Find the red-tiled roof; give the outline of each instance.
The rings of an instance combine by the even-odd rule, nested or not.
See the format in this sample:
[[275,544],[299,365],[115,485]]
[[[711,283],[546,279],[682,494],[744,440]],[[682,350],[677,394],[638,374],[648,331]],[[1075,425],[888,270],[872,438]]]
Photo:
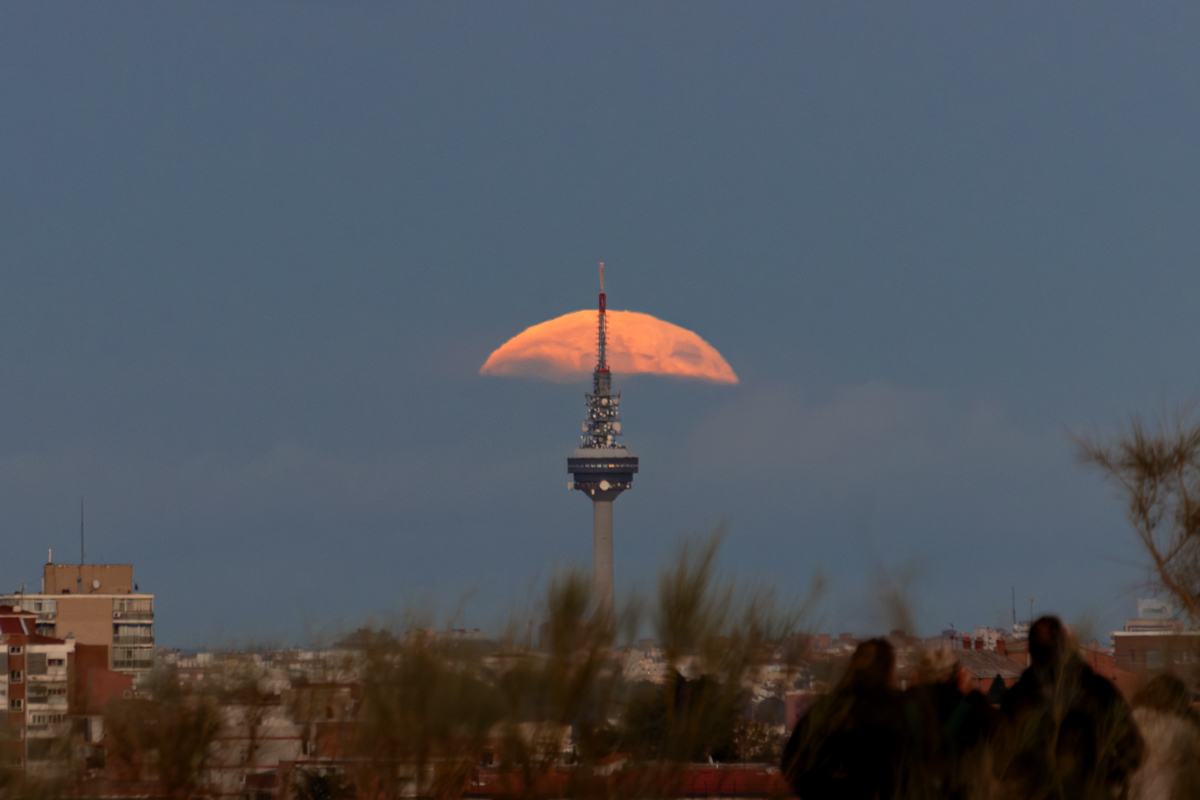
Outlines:
[[23,610],[20,607],[8,605],[0,605],[0,616],[36,617],[36,613]]
[[1007,657],[991,651],[972,650],[954,651],[960,657],[963,668],[977,678],[991,678],[998,674],[1003,679],[1018,679],[1025,668]]
[[36,632],[36,628],[31,621],[21,617],[0,617],[0,635],[17,635],[26,637],[27,644],[64,644],[65,640],[41,635]]
[[64,644],[66,643],[64,639],[50,637],[35,633],[28,636],[28,644]]

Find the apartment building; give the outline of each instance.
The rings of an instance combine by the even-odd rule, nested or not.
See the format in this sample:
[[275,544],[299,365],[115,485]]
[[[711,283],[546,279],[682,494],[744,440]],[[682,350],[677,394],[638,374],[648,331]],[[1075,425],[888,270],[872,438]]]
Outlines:
[[108,646],[108,669],[129,675],[138,683],[152,670],[154,663],[154,594],[139,592],[133,580],[133,567],[128,564],[61,564],[47,563],[44,568],[41,592],[0,595],[0,602],[35,615],[36,634],[57,639],[71,639],[80,644]]
[[36,769],[39,764],[51,764],[58,748],[65,747],[70,728],[68,713],[68,661],[75,648],[74,640],[49,637],[38,633],[36,628],[37,614],[10,605],[0,605],[0,695],[6,710],[3,750],[8,766]]

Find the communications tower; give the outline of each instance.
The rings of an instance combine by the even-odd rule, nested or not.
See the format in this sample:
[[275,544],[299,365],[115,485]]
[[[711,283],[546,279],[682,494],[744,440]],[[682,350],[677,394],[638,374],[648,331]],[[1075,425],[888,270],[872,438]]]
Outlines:
[[620,392],[614,395],[611,390],[611,375],[606,358],[606,301],[603,266],[601,262],[598,310],[598,360],[594,371],[592,393],[585,393],[587,408],[580,445],[568,459],[567,469],[574,477],[568,488],[585,492],[593,502],[594,523],[593,590],[598,616],[611,616],[614,608],[613,523],[612,510],[613,501],[625,490],[632,488],[633,474],[638,471],[638,458],[626,447],[615,441],[621,434],[619,415]]

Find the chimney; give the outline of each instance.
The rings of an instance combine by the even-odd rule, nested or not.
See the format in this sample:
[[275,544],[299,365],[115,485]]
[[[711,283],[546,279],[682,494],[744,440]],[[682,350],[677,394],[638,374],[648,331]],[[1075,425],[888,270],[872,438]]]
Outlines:
[[1000,655],[1005,656],[1007,655],[1006,648],[1006,644],[1005,639],[1002,637],[997,639],[996,652]]
[[984,650],[984,640],[982,636],[977,636],[975,639],[975,650],[980,651]]
[[971,638],[969,634],[964,634],[962,638],[963,643],[962,648],[964,650],[971,650]]

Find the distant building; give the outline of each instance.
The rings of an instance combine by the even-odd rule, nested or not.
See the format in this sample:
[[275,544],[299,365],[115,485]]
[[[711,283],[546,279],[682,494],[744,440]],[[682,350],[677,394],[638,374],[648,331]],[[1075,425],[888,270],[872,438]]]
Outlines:
[[1174,618],[1174,611],[1167,601],[1156,598],[1142,599],[1137,600],[1138,614],[1136,619],[1125,620],[1124,632],[1152,632],[1157,633],[1182,631],[1184,627],[1182,621]]
[[271,789],[273,775],[277,784],[278,763],[302,758],[305,743],[302,737],[302,726],[295,721],[290,709],[285,706],[280,695],[264,695],[254,703],[239,702],[223,703],[220,707],[223,724],[220,735],[216,739],[206,767],[209,777],[207,786],[210,796],[244,798],[253,791],[255,782],[264,783],[259,789]]
[[26,770],[48,762],[57,754],[52,751],[65,739],[70,727],[68,719],[68,660],[75,647],[74,641],[54,638],[39,634],[36,629],[36,615],[10,605],[0,605],[0,696],[6,709],[7,735],[1,743],[8,766]]
[[[989,651],[997,651],[999,642],[1005,639],[1006,633],[1002,628],[978,626],[972,630],[972,639],[975,643],[982,641],[983,646],[982,649]],[[977,645],[972,649],[980,649]]]
[[798,690],[785,693],[785,730],[790,732],[809,710],[820,695],[818,691],[808,690]]
[[1141,686],[1143,682],[1137,674],[1117,667],[1115,656],[1111,648],[1104,647],[1095,642],[1091,642],[1081,647],[1081,653],[1088,665],[1099,675],[1109,680],[1127,699],[1131,699]]
[[975,627],[971,633],[951,629],[943,630],[939,636],[926,639],[923,644],[927,647],[940,647],[957,650],[966,650],[995,651],[999,650],[1005,640],[1006,634],[1002,629],[986,627]]
[[1174,619],[1174,611],[1166,601],[1155,598],[1138,600],[1138,618],[1125,621],[1124,630],[1112,632],[1115,668],[1134,673],[1143,680],[1168,670],[1190,670],[1200,663],[1200,631],[1185,629],[1182,621]]
[[61,564],[47,563],[44,569],[43,592],[0,595],[0,604],[6,604],[36,615],[36,634],[59,639],[72,638],[76,643],[108,646],[108,668],[130,676],[140,682],[154,666],[154,594],[136,592],[131,564]]
[[1025,668],[1012,659],[993,651],[980,649],[978,650],[963,650],[959,655],[961,666],[967,677],[966,688],[970,690],[977,690],[986,695],[996,677],[1000,678],[1006,688],[1011,688],[1019,679]]

